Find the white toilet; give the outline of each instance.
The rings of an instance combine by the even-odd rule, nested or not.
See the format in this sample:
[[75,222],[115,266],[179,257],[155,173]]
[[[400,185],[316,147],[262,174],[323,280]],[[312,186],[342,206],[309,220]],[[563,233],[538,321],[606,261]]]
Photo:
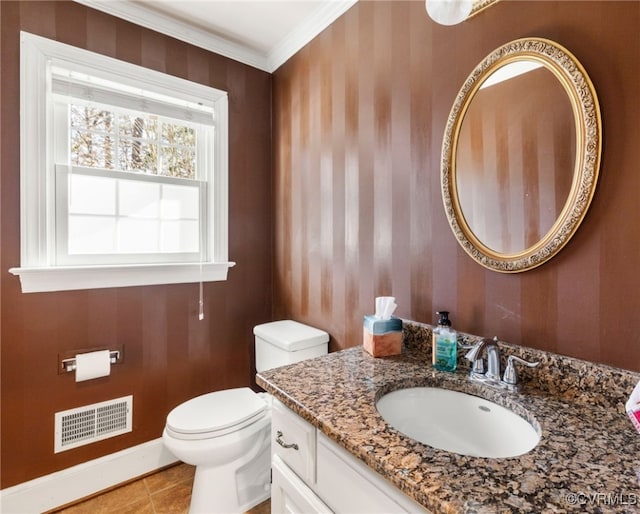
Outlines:
[[[247,387],[209,393],[189,400],[173,409],[168,415],[163,435],[163,443],[177,458],[196,467],[189,513],[242,513],[270,497],[270,410],[271,396],[265,393],[256,393]],[[285,320],[259,325],[254,328],[256,363],[258,372],[326,354],[328,350],[329,335],[325,332],[291,320]]]

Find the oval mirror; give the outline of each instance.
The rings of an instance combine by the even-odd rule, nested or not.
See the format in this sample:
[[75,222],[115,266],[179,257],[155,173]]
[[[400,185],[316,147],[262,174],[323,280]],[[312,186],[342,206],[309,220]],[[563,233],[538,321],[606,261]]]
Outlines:
[[446,214],[455,236],[468,254],[485,267],[502,272],[521,272],[541,265],[561,250],[578,228],[593,198],[599,170],[601,146],[601,122],[597,98],[591,81],[578,61],[565,49],[552,41],[536,38],[518,39],[498,48],[476,67],[460,90],[449,117],[443,142],[441,183]]

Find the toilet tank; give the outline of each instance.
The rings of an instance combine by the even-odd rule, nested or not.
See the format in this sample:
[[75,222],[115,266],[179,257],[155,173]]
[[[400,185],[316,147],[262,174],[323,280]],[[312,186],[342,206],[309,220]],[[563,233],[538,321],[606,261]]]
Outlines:
[[256,363],[256,368],[258,372],[327,354],[328,350],[329,333],[292,320],[282,320],[254,326]]

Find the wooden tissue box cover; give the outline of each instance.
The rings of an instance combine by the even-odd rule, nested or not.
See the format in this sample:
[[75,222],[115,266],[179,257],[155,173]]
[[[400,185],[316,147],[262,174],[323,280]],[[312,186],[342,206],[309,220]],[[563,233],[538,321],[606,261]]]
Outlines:
[[381,357],[402,354],[402,343],[403,335],[402,331],[394,331],[381,334],[373,334],[365,327],[363,327],[363,345],[365,350],[374,357]]

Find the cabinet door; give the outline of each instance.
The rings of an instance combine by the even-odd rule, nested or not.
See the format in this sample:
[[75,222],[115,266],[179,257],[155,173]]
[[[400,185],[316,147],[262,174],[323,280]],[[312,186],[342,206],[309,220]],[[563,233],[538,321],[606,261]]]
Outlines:
[[423,507],[405,495],[388,481],[351,455],[323,434],[319,432],[317,440],[317,484],[315,489],[323,499],[335,512],[355,514],[373,514],[428,513]]
[[275,454],[272,461],[272,476],[271,509],[271,514],[310,514],[331,513],[331,511],[309,487]]

